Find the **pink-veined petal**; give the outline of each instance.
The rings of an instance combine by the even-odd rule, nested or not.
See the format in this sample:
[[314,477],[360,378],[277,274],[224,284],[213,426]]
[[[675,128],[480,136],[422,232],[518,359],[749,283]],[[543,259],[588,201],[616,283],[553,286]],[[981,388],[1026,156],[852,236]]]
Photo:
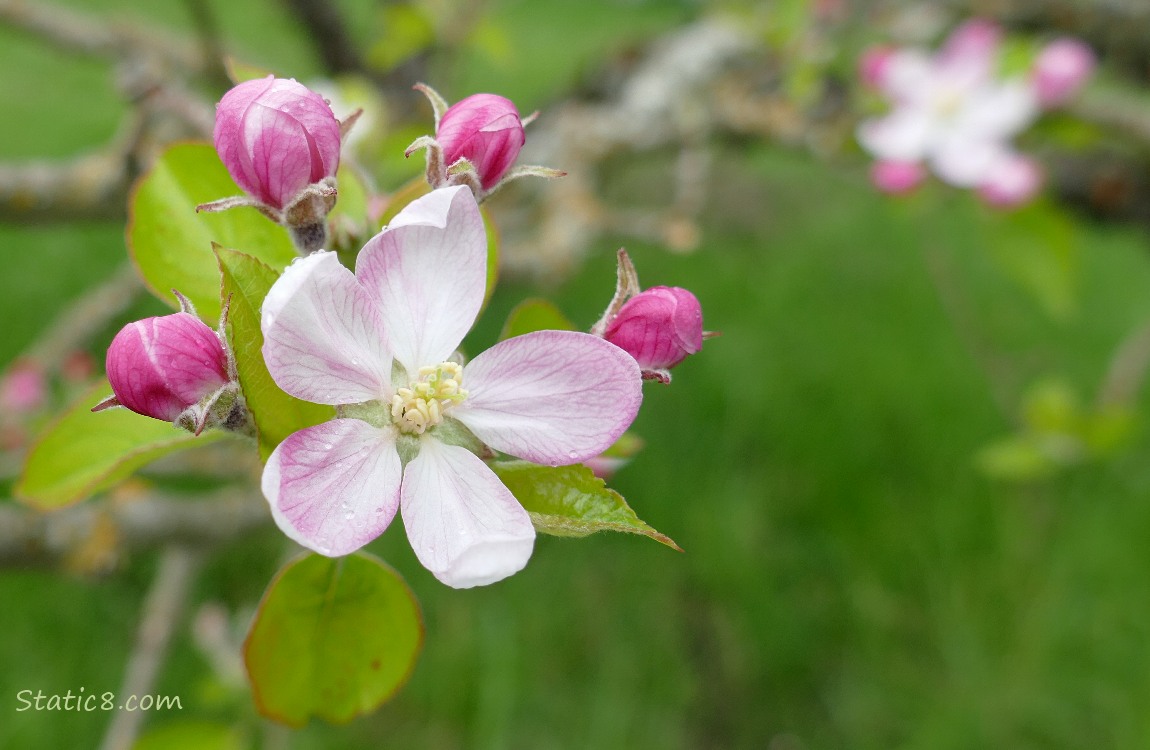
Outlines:
[[289,394],[308,401],[333,405],[391,398],[391,362],[378,312],[367,291],[362,288],[352,273],[340,265],[335,253],[319,252],[293,262],[268,292],[262,307],[263,354],[269,371],[276,383]]
[[569,331],[538,331],[503,341],[479,355],[465,366],[462,385],[470,395],[450,412],[489,447],[538,464],[563,465],[584,461],[606,450],[633,422],[642,400],[641,373],[633,357],[615,345],[589,334]]
[[527,512],[483,461],[466,449],[441,443],[433,438],[423,440],[418,455],[405,467],[402,485],[402,516],[409,540],[420,562],[442,582],[455,588],[467,588],[493,583],[516,573],[525,566],[532,552],[535,532]]
[[924,158],[929,149],[935,130],[936,123],[927,109],[907,106],[895,110],[882,118],[866,120],[860,123],[857,133],[858,140],[865,149],[880,160],[888,161],[915,162]]
[[265,466],[261,486],[277,525],[296,542],[321,554],[333,557],[351,553],[379,536],[393,519],[399,503],[402,468],[395,444],[394,429],[374,427],[357,419],[336,419],[293,433],[276,447]]
[[414,376],[419,367],[438,364],[451,356],[473,323],[482,304],[486,281],[487,243],[483,220],[471,190],[465,186],[438,189],[410,203],[394,218],[387,228],[368,242],[357,258],[356,277],[377,300],[393,356]]

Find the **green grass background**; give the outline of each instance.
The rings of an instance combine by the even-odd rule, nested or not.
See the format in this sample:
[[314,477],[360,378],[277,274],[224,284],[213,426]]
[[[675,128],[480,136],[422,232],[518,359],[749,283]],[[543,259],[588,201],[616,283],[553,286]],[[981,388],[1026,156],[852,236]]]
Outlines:
[[[1150,261],[1143,233],[1075,220],[1081,252],[1077,315],[1055,322],[980,247],[981,210],[967,200],[948,200],[914,214],[869,189],[861,163],[839,168],[757,141],[723,147],[699,252],[686,256],[628,241],[644,283],[689,286],[702,301],[707,326],[724,334],[678,368],[670,388],[649,384],[636,429],[648,446],[613,482],[645,520],[681,543],[682,555],[638,537],[542,538],[527,570],[496,586],[468,591],[447,590],[418,566],[398,525],[371,548],[402,571],[424,605],[428,640],[412,681],[381,711],[340,728],[315,723],[287,739],[291,748],[663,748],[1130,748],[1150,745],[1150,445],[1143,430],[1120,455],[1020,487],[989,481],[974,468],[976,451],[1011,429],[994,403],[986,371],[967,349],[941,301],[926,259],[935,252],[970,305],[978,334],[1011,364],[1013,394],[1038,377],[1059,372],[1086,395],[1097,387],[1116,344],[1150,315]],[[17,712],[16,691],[117,690],[155,559],[143,554],[118,575],[95,581],[13,569],[0,572],[0,748],[95,747],[108,715]],[[487,89],[515,95],[525,110],[543,106],[595,66],[599,56],[683,19],[690,3],[506,1],[491,4],[490,17],[509,50],[503,58],[466,51],[446,76],[450,93]],[[0,31],[0,95],[19,116],[0,119],[0,158],[62,157],[102,143],[115,129],[120,111],[104,65],[60,55],[7,30]],[[124,255],[121,226],[0,226],[0,363],[27,347],[66,300],[112,272]],[[183,711],[147,716],[150,730],[188,721],[233,727],[232,745],[197,742],[186,747],[264,747],[247,695],[222,685],[182,629],[157,691],[182,696]],[[304,79],[317,69],[299,33],[270,0],[234,0],[219,7],[227,42],[253,60]],[[194,599],[251,608],[281,559],[283,539],[272,529],[221,550],[200,580]],[[625,239],[604,238],[577,276],[557,289],[557,302],[583,326],[595,320],[613,285],[613,251]],[[511,306],[536,290],[512,283],[499,289],[473,339],[491,343]],[[186,23],[179,4],[104,1],[98,9],[180,27]],[[621,167],[608,190],[641,197],[643,188]],[[371,4],[358,1],[347,8],[370,29]]]

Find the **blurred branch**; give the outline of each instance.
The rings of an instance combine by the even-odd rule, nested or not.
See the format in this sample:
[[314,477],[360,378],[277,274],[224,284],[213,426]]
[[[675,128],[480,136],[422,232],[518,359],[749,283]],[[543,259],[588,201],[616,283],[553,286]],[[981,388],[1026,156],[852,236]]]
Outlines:
[[137,295],[143,289],[141,281],[131,266],[125,265],[106,281],[89,290],[67,307],[44,333],[37,337],[36,343],[22,354],[21,359],[31,361],[47,372],[57,372],[69,356],[77,350],[83,349],[96,334],[133,303]]
[[[186,599],[202,562],[201,556],[187,548],[173,545],[166,548],[160,557],[156,573],[144,603],[135,646],[130,656],[118,695],[120,701],[150,695],[184,607]],[[121,707],[114,716],[100,744],[100,750],[130,750],[134,745],[147,712],[140,710],[131,710]]]
[[336,5],[328,0],[283,0],[284,4],[309,32],[309,36],[327,71],[331,75],[354,73],[363,74],[369,72],[360,57]]
[[[107,58],[115,63],[116,86],[131,109],[119,134],[96,152],[61,161],[40,160],[23,163],[0,163],[0,221],[50,221],[123,219],[130,183],[166,144],[182,139],[208,136],[213,128],[214,114],[210,104],[192,90],[189,80],[212,70],[193,45],[137,23],[119,24],[104,21],[95,16],[43,2],[30,3],[19,0],[0,0],[0,23],[24,31],[69,52]],[[204,0],[188,0],[194,7]]]
[[185,496],[156,494],[140,499],[118,500],[112,497],[83,503],[51,513],[43,513],[15,504],[0,505],[0,567],[40,567],[75,566],[77,559],[94,540],[108,540],[110,544],[102,545],[122,555],[163,545],[182,544],[197,548],[233,540],[271,521],[267,505],[256,489],[235,487],[220,491],[202,500],[191,500]]
[[143,54],[169,62],[172,66],[185,71],[194,72],[202,69],[203,59],[189,43],[155,28],[148,28],[137,22],[127,23],[114,23],[101,20],[98,16],[38,0],[0,0],[0,23],[25,31],[68,52],[118,60]]

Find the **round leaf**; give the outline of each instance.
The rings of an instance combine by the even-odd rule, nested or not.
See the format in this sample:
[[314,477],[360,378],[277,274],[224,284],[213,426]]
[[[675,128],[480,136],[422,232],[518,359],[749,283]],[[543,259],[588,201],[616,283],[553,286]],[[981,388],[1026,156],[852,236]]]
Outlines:
[[394,694],[408,680],[423,641],[423,625],[418,603],[401,577],[379,559],[361,552],[337,560],[310,554],[287,564],[272,582],[261,603],[244,648],[244,656],[257,707],[267,717],[292,726],[303,726],[313,715],[333,723],[346,723],[356,716],[374,710]]
[[149,290],[176,308],[176,301],[170,290],[176,289],[192,300],[203,320],[215,323],[220,309],[220,278],[212,242],[247,252],[277,270],[285,267],[297,256],[286,231],[251,207],[234,208],[216,213],[196,213],[196,205],[242,194],[210,145],[202,143],[181,143],[169,147],[137,184],[130,200],[130,215],[127,240],[134,261]]

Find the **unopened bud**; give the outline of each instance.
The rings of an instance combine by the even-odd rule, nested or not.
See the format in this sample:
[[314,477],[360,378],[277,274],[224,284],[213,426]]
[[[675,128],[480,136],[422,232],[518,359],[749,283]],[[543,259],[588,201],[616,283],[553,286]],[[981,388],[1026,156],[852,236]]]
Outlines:
[[1032,74],[1032,82],[1040,103],[1048,107],[1060,105],[1073,97],[1092,73],[1095,65],[1095,56],[1087,45],[1075,39],[1063,38],[1050,43],[1040,53],[1035,62]]
[[460,159],[466,159],[476,169],[483,190],[489,190],[502,178],[518,156],[525,142],[524,125],[514,104],[506,98],[492,94],[477,94],[468,97],[449,107],[440,119],[435,137],[443,151],[445,164],[449,167]]
[[219,156],[236,183],[251,196],[266,205],[278,210],[286,209],[306,187],[336,175],[340,152],[340,125],[326,101],[319,95],[296,81],[269,77],[241,83],[227,92],[218,104],[213,139]]
[[229,383],[227,355],[217,333],[190,313],[179,312],[170,315],[154,317],[128,324],[114,337],[107,354],[106,369],[117,403],[139,414],[167,421],[175,421],[185,411]]
[[603,334],[605,339],[626,351],[634,357],[645,374],[650,373],[654,377],[676,365],[688,356],[702,349],[703,327],[701,307],[696,297],[690,292],[682,288],[658,286],[646,290],[628,299],[608,324]]
[[921,183],[925,176],[925,171],[921,164],[913,162],[884,160],[873,163],[870,172],[871,181],[880,191],[890,194],[905,194],[913,190]]
[[988,204],[1002,208],[1012,208],[1030,201],[1038,193],[1043,181],[1043,175],[1038,165],[1032,160],[1020,155],[1012,155],[1003,159],[988,176],[986,181],[978,187],[979,194]]

